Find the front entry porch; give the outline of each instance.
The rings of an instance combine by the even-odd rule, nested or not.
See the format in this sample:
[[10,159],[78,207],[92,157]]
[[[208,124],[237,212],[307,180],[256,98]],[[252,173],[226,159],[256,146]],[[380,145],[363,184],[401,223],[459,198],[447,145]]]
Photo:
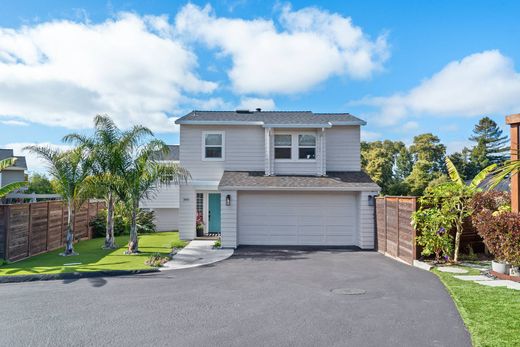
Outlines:
[[197,239],[217,239],[221,233],[221,194],[217,192],[200,192],[200,191],[196,193],[197,230]]

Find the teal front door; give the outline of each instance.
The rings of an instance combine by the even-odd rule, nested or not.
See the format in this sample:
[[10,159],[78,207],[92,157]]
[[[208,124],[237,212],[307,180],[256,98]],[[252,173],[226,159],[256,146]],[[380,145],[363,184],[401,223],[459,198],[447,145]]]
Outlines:
[[208,211],[209,227],[209,233],[221,233],[221,194],[217,193],[208,193],[209,199],[208,205],[209,205]]

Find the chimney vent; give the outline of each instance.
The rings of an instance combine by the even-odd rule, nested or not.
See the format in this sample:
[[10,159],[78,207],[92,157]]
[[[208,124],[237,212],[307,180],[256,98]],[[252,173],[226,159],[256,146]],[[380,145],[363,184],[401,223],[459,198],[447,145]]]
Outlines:
[[261,112],[263,110],[260,108],[256,108],[256,109],[257,112]]

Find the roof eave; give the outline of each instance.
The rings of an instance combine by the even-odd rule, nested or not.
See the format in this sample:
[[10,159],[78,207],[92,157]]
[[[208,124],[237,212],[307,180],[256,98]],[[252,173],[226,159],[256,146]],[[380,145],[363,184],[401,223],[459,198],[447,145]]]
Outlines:
[[339,125],[337,126],[348,125],[358,125],[363,126],[367,124],[367,122],[362,120],[358,120],[360,121],[335,121],[331,122],[331,125],[334,126]]
[[266,128],[331,128],[332,126],[330,123],[328,124],[264,124],[263,127]]
[[175,124],[184,125],[261,125],[259,126],[264,125],[264,122],[260,121],[212,121],[190,120],[185,120],[179,119],[175,121]]
[[334,187],[288,187],[266,186],[220,186],[217,188],[221,191],[243,191],[241,190],[250,191],[335,191],[350,192],[369,191],[374,192],[378,192],[382,189],[380,187],[374,184],[375,185],[356,186]]

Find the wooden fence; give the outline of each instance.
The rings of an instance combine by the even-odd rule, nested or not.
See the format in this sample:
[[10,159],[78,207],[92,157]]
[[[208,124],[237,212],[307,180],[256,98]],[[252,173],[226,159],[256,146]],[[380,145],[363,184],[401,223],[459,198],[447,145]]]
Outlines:
[[[416,231],[411,225],[411,215],[418,207],[417,197],[413,196],[386,196],[386,197],[376,197],[376,208],[377,250],[384,254],[398,259],[410,264],[420,256],[421,248],[415,244]],[[460,242],[460,251],[463,253],[468,253],[469,249],[478,253],[484,252],[485,248],[481,238],[473,227],[469,218],[465,221],[463,231]],[[450,231],[455,237],[455,229]]]
[[386,197],[376,197],[376,218],[377,240],[377,250],[382,253],[410,264],[417,258],[417,249],[415,241],[416,231],[411,225],[411,216],[417,207],[417,198],[412,196],[398,197],[386,196]]
[[[67,215],[67,208],[65,203],[61,201],[48,201],[42,202],[7,205],[0,205],[0,258],[10,261],[20,260],[35,255],[57,249],[64,246],[66,237]],[[86,203],[75,213],[74,224],[75,240],[90,239],[92,236],[92,231],[89,225],[91,219],[95,217],[99,211],[105,208],[104,202],[98,201],[92,201]]]

